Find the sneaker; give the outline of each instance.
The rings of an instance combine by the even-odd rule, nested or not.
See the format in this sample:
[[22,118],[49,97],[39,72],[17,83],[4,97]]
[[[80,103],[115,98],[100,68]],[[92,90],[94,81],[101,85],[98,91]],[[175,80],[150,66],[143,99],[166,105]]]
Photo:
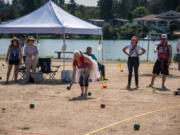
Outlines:
[[127,90],[131,89],[130,86],[131,85],[127,85],[126,89],[129,89]]
[[84,96],[83,92],[80,96],[80,97],[84,97]]
[[9,84],[9,81],[6,81],[5,84]]
[[84,94],[84,97],[87,98],[89,96],[86,94]]
[[18,83],[17,79],[16,81],[15,79],[14,83]]
[[151,84],[147,87],[153,88],[153,85]]
[[86,94],[84,94],[83,98],[84,100],[88,99],[88,95]]
[[162,89],[167,90],[169,90],[164,86],[162,86]]

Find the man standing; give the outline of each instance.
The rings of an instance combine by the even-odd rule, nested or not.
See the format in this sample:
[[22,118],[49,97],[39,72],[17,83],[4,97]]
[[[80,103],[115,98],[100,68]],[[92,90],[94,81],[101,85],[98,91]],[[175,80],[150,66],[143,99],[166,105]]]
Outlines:
[[92,53],[92,48],[91,47],[87,47],[86,52],[85,54],[89,56],[94,60],[97,61],[99,70],[101,72],[101,76],[103,76],[104,80],[108,80],[105,78],[105,66],[103,65],[99,62],[98,61],[95,55],[93,54]]
[[153,69],[153,73],[151,83],[149,86],[149,87],[153,87],[155,79],[160,73],[163,75],[162,78],[162,88],[165,89],[166,89],[165,84],[166,78],[169,74],[169,67],[171,63],[172,53],[172,46],[168,44],[167,38],[167,34],[162,34],[161,36],[161,40],[160,44],[157,45],[155,49],[155,53],[156,52],[158,53],[158,57]]
[[[180,38],[177,43],[176,50],[177,50],[178,60],[178,69],[180,72]],[[178,35],[179,36],[180,36],[180,32],[176,34]]]
[[[177,43],[176,50],[177,50],[178,60],[178,69],[180,72],[180,38]],[[180,32],[179,32],[177,33],[175,34],[179,36],[180,36]],[[180,88],[177,89],[180,90]]]

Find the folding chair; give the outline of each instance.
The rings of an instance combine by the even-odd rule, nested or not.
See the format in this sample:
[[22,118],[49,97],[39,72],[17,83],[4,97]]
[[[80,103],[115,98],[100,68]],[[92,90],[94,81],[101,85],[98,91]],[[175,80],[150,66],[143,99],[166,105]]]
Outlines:
[[26,67],[25,66],[21,66],[20,68],[19,66],[18,72],[19,80],[21,80],[25,79],[26,71]]
[[41,72],[50,76],[48,77],[53,80],[55,80],[55,76],[58,71],[59,70],[56,70],[52,71],[51,68],[51,58],[39,58],[38,61],[38,66],[41,68],[40,71]]

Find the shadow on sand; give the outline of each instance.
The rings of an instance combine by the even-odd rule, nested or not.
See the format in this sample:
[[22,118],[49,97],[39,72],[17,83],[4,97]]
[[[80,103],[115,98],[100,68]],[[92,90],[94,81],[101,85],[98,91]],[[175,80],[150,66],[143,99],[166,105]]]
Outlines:
[[27,85],[66,85],[70,83],[62,83],[62,81],[60,80],[53,80],[47,79],[45,80],[41,81],[43,82],[37,83],[32,83],[34,82],[30,83],[26,83],[22,80],[18,80],[18,82],[16,83],[12,80],[11,82],[10,80],[8,84],[6,84],[6,81],[1,81],[0,84],[3,85],[14,85],[15,84],[24,86],[22,85],[26,86]]
[[[172,74],[169,74],[168,78],[172,78],[179,79],[180,77],[180,76]],[[143,74],[139,76],[146,77],[152,77],[152,74]],[[161,77],[163,75],[158,76]]]
[[153,89],[160,91],[170,91],[170,89],[166,88],[159,88],[153,87]]
[[86,98],[78,96],[79,97],[74,97],[68,100],[70,101],[74,101],[87,100],[92,100],[97,98],[92,98],[88,97]]
[[135,91],[139,89],[137,88],[126,88],[126,90],[131,91]]

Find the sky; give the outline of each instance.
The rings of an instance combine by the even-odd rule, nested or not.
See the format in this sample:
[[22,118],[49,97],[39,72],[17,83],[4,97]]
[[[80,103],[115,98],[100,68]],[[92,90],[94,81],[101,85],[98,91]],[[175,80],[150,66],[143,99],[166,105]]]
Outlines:
[[[74,0],[77,2],[75,3],[81,4],[87,6],[96,6],[97,5],[97,1],[99,0]],[[70,0],[65,0],[67,2]],[[9,0],[10,3],[12,0]],[[6,0],[6,1],[7,1],[8,0]]]
[[[97,5],[97,1],[99,0],[74,0],[77,2],[75,3],[82,4],[88,6],[96,6]],[[66,0],[67,3],[69,0]]]

